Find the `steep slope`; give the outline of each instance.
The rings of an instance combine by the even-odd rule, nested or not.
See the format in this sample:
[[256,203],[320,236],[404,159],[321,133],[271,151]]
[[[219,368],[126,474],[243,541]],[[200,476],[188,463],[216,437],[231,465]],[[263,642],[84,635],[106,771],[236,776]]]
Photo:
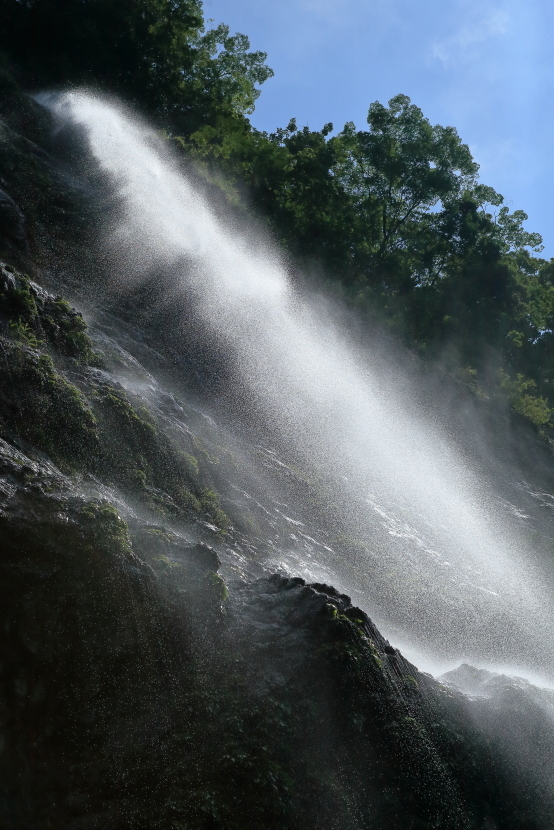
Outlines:
[[[77,291],[79,276],[95,273],[88,228],[100,209],[53,151],[75,152],[77,138],[53,146],[47,114],[14,89],[3,98],[1,240],[4,263],[0,271],[0,522],[2,585],[0,591],[1,825],[16,830],[39,828],[291,828],[551,828],[554,803],[549,783],[510,763],[496,729],[475,718],[465,696],[421,673],[384,639],[364,611],[328,584],[317,557],[337,531],[328,514],[333,510],[314,481],[272,449],[253,445],[219,423],[197,391],[202,385],[202,355],[176,366],[131,321],[97,306],[89,322],[55,291]],[[276,562],[293,563],[294,545],[302,546],[321,582],[272,573]],[[548,719],[533,721],[546,731]],[[188,366],[191,376],[176,380]]]

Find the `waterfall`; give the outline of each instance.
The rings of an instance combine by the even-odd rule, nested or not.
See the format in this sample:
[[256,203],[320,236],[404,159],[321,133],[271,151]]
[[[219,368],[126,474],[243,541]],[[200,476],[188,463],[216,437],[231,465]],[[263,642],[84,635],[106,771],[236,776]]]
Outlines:
[[[426,659],[444,665],[461,659],[514,666],[548,676],[554,663],[554,625],[552,591],[539,571],[520,523],[500,506],[493,490],[457,445],[448,428],[418,402],[408,370],[382,348],[368,354],[345,329],[341,313],[293,288],[283,256],[254,229],[234,231],[184,174],[150,127],[116,105],[84,92],[72,92],[49,100],[58,118],[85,128],[94,162],[111,178],[120,198],[121,210],[116,227],[104,241],[130,281],[169,268],[178,273],[183,304],[192,299],[204,332],[227,355],[244,395],[243,412],[245,422],[252,402],[283,445],[289,445],[308,468],[324,470],[358,545],[322,550],[321,557],[337,586],[348,592],[421,665]],[[296,551],[297,570],[307,578],[318,576]]]

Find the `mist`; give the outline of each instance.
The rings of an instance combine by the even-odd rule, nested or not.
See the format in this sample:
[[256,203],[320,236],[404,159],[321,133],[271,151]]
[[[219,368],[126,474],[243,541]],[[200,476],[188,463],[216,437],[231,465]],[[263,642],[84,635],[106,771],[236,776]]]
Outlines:
[[[254,428],[252,412],[261,413],[265,435],[275,436],[271,447],[280,464],[298,463],[319,486],[338,518],[335,542],[308,560],[292,538],[268,564],[313,580],[328,576],[339,589],[347,592],[409,656],[421,665],[448,666],[460,660],[514,666],[553,681],[554,635],[553,595],[518,517],[500,506],[498,496],[473,459],[459,447],[452,426],[441,417],[439,407],[423,398],[407,359],[377,340],[369,352],[344,325],[345,315],[334,304],[296,289],[289,280],[284,256],[255,230],[231,231],[224,219],[185,175],[149,126],[111,103],[87,93],[71,92],[49,101],[59,120],[85,128],[93,161],[108,175],[119,198],[119,218],[102,242],[116,264],[119,293],[159,273],[160,304],[171,272],[171,301],[184,318],[192,309],[207,342],[224,355],[235,386],[235,403],[245,428]],[[310,506],[289,504],[286,518],[293,528]]]

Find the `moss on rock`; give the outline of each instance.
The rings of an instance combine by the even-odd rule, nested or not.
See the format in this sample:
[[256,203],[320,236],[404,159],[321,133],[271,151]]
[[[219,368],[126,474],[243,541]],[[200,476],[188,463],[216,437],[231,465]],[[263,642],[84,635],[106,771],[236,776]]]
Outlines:
[[57,371],[50,356],[28,346],[1,338],[0,343],[0,428],[4,435],[21,439],[49,455],[57,462],[70,467],[81,467],[89,462],[99,447],[96,420],[83,396],[75,386],[67,382]]
[[154,510],[164,515],[179,515],[206,519],[223,532],[228,526],[229,520],[220,506],[218,494],[206,484],[198,461],[189,454],[180,450],[158,425],[139,399],[133,401],[131,395],[107,383],[98,386],[91,400],[98,422],[101,451],[96,469],[104,478],[132,491]]
[[87,330],[87,325],[80,313],[71,307],[69,303],[60,297],[53,296],[30,280],[27,276],[7,265],[0,263],[0,314],[9,328],[10,333],[19,340],[33,346],[42,345],[47,346],[58,354],[73,358],[84,364],[98,365],[100,358],[94,351]]
[[[6,436],[15,436],[49,455],[56,463],[98,475],[103,480],[131,492],[155,512],[204,520],[223,532],[230,524],[219,503],[219,498],[197,457],[174,443],[159,426],[142,402],[107,380],[97,381],[86,367],[102,365],[102,358],[94,351],[84,318],[64,299],[51,295],[19,271],[8,265],[0,264],[0,340],[3,357],[0,367],[0,425]],[[63,376],[63,368],[76,370],[81,390]],[[201,448],[192,446],[198,456],[204,458]]]

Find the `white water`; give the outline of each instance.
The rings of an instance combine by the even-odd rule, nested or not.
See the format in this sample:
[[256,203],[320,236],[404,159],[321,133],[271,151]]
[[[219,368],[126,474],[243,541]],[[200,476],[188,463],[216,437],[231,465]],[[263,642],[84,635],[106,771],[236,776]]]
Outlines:
[[[149,129],[112,105],[83,93],[70,93],[52,104],[59,117],[87,127],[92,155],[117,186],[124,205],[123,217],[110,244],[131,281],[156,268],[180,268],[184,295],[193,296],[206,332],[229,353],[241,380],[280,438],[285,438],[309,462],[334,475],[338,503],[351,504],[349,523],[359,543],[356,554],[336,548],[323,564],[340,588],[347,590],[409,654],[426,653],[438,661],[479,659],[519,665],[552,677],[554,632],[552,595],[533,568],[516,521],[498,508],[497,500],[458,452],[445,430],[421,413],[411,397],[409,379],[380,355],[362,356],[328,311],[298,297],[290,287],[279,254],[252,235],[232,235],[159,146]],[[291,560],[306,577],[319,575],[297,550]]]

